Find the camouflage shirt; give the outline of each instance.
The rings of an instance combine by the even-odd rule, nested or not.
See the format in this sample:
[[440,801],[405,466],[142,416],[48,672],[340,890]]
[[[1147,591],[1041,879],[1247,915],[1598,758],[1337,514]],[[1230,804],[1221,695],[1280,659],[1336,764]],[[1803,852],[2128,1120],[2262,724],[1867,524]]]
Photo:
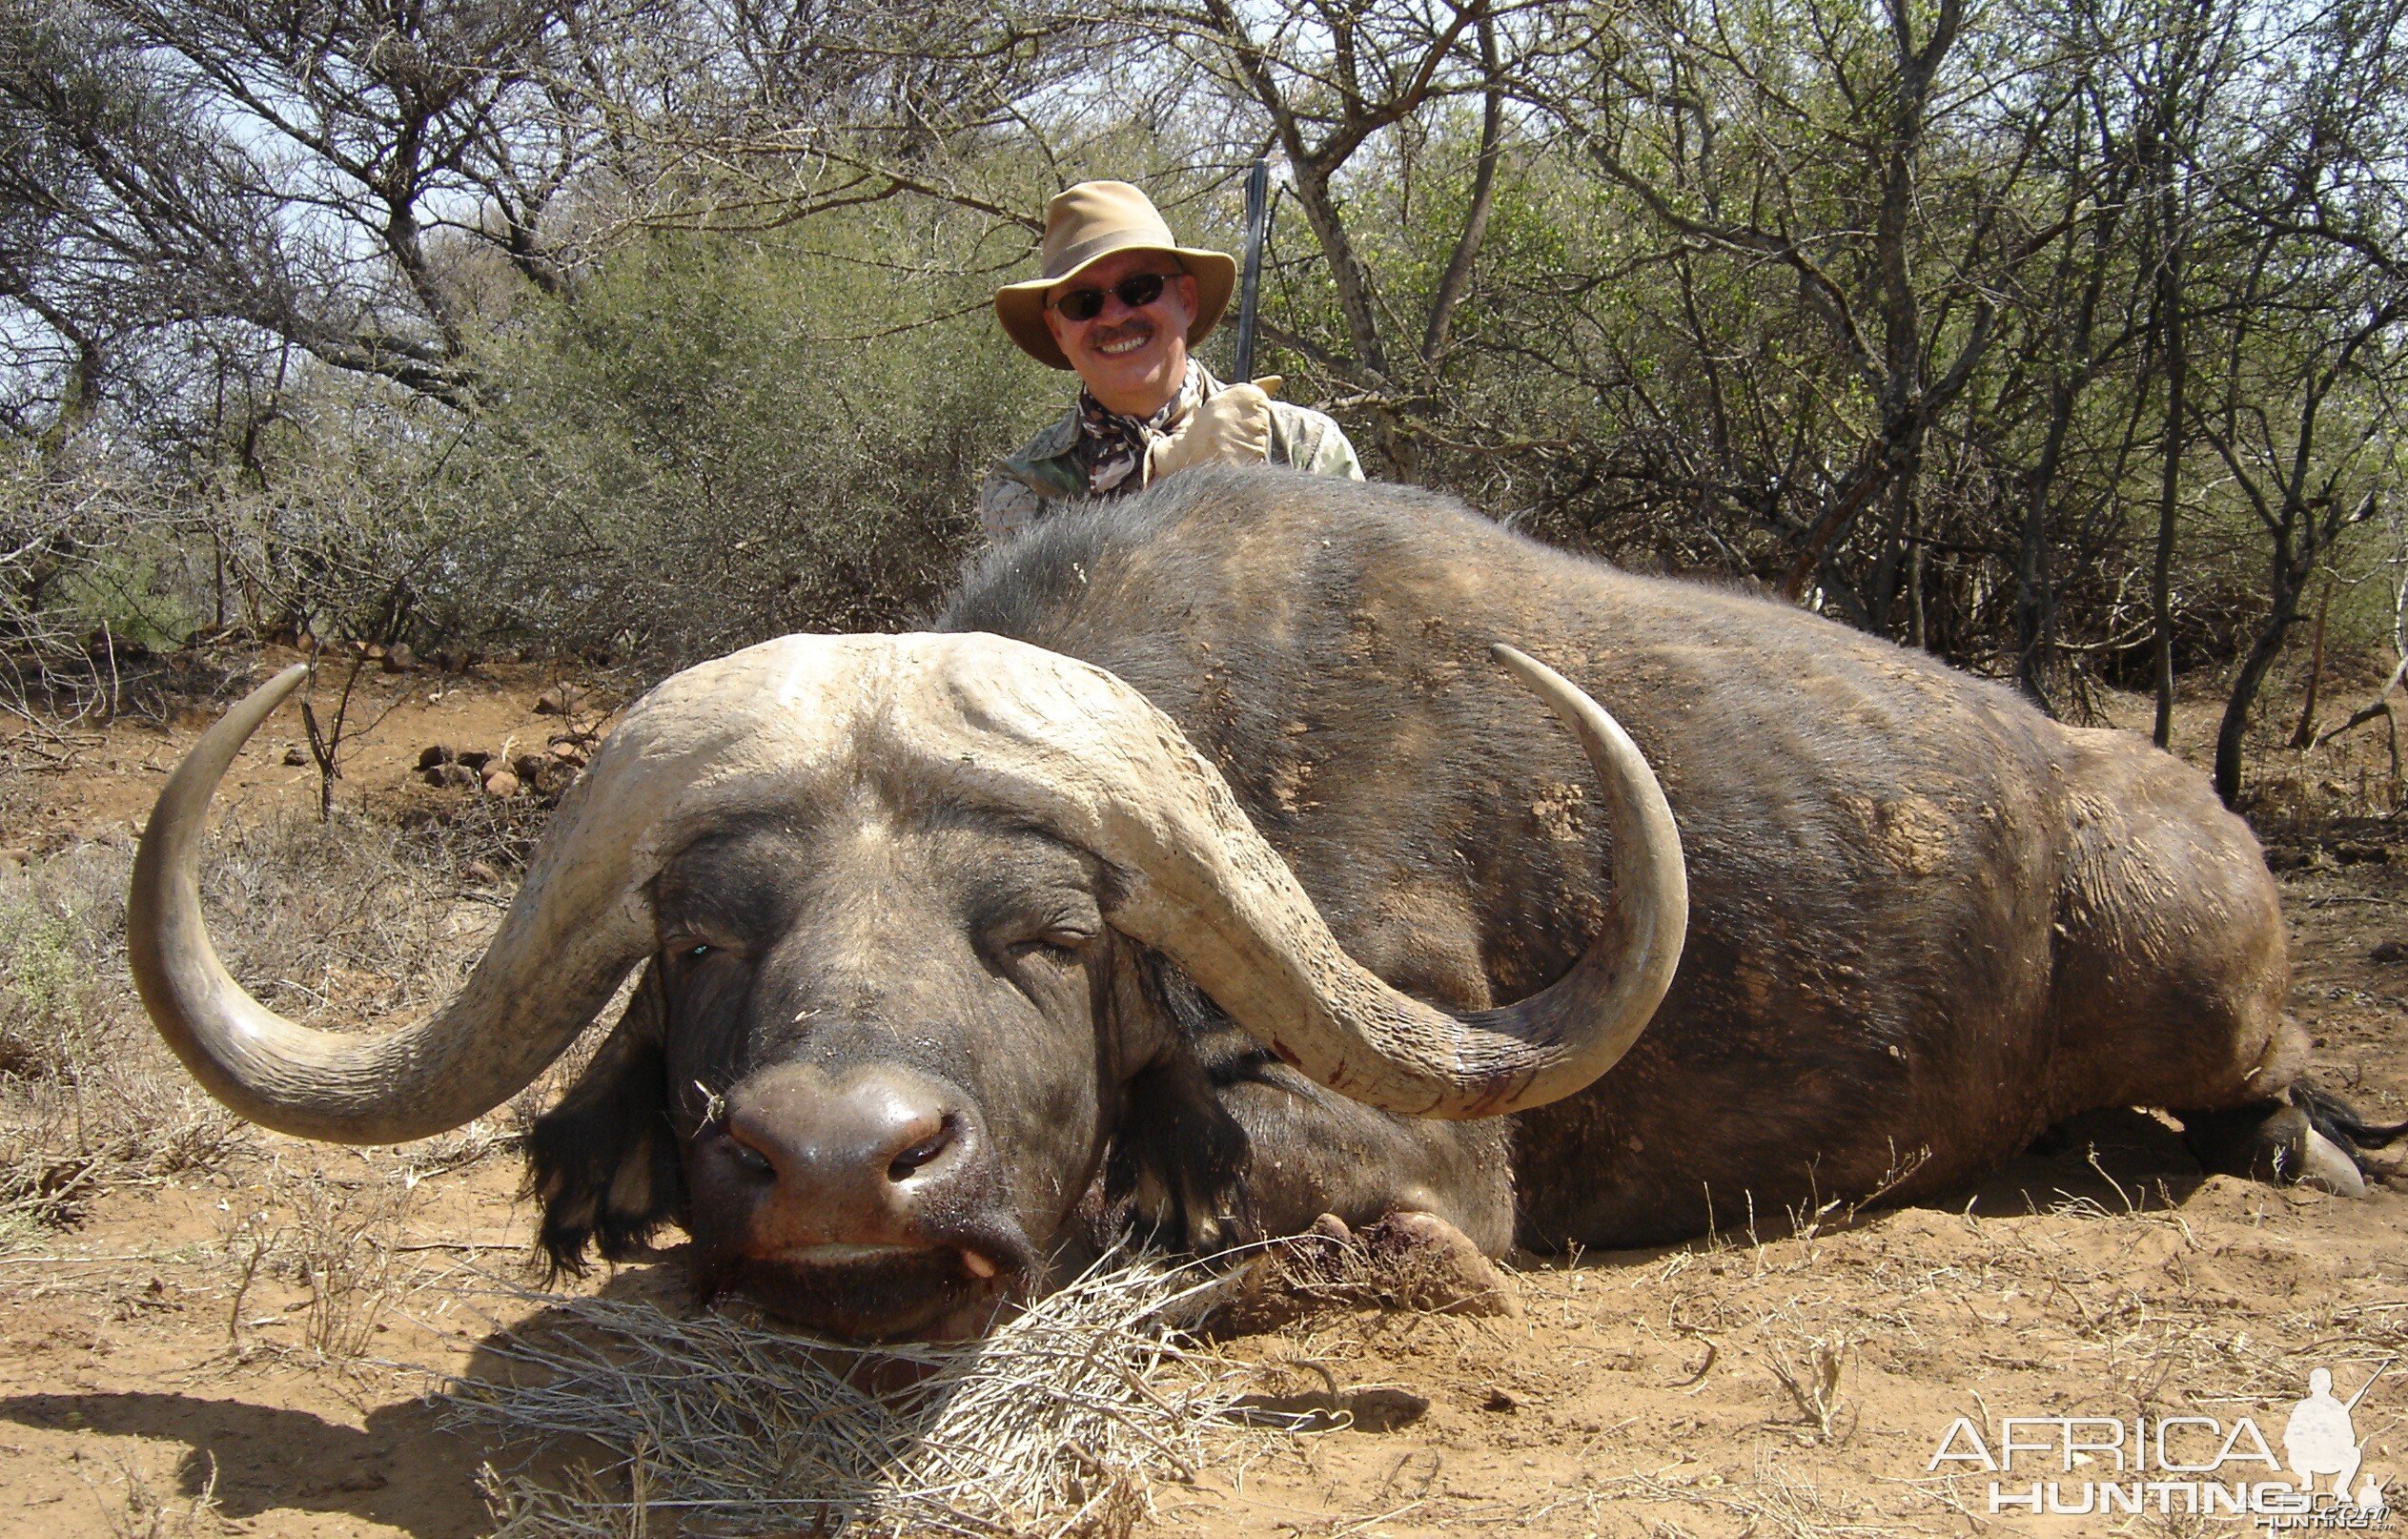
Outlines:
[[[981,524],[990,541],[1016,533],[1043,516],[1051,503],[1063,499],[1121,496],[1136,489],[1140,477],[1124,473],[1108,487],[1095,486],[1093,472],[1101,466],[1107,478],[1124,457],[1123,435],[1102,434],[1084,424],[1084,391],[1080,401],[1013,454],[999,460],[983,485],[977,502]],[[1269,463],[1359,480],[1364,478],[1351,442],[1334,421],[1322,413],[1275,399],[1271,401]],[[1196,404],[1227,387],[1193,361],[1187,388],[1156,417],[1139,424],[1124,417],[1113,421],[1147,436],[1163,436],[1175,429]]]

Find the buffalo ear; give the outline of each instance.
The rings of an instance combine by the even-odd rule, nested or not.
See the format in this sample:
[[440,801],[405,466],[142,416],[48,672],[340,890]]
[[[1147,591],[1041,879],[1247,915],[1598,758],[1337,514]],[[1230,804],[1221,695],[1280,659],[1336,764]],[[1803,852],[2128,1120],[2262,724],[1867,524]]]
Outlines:
[[684,1216],[683,1175],[667,1115],[666,1066],[663,1044],[664,1000],[658,964],[647,964],[625,1012],[579,1078],[558,1104],[537,1120],[529,1135],[527,1190],[540,1203],[542,1217],[539,1241],[553,1276],[584,1274],[589,1245],[612,1262],[640,1258],[656,1229]]
[[1149,1002],[1169,1028],[1167,1042],[1125,1085],[1123,1108],[1105,1166],[1102,1197],[1111,1226],[1174,1249],[1211,1253],[1260,1238],[1241,1183],[1249,1151],[1246,1132],[1221,1102],[1222,1087],[1254,1058],[1271,1056],[1226,1017],[1175,966],[1158,957]]

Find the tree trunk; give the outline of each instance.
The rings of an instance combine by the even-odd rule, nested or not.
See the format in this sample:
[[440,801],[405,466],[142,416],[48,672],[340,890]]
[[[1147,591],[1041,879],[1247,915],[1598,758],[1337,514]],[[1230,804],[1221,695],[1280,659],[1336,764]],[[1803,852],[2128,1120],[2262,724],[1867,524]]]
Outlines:
[[2335,585],[2334,581],[2329,575],[2322,589],[2313,627],[2311,670],[2307,684],[2301,714],[2289,742],[2293,750],[2304,750],[2314,744],[2316,716],[2322,670],[2324,667],[2328,614]]
[[[2174,192],[2170,185],[2161,190],[2164,244],[2158,277],[2159,323],[2168,379],[2158,523],[2153,571],[2153,667],[2156,704],[2153,739],[2160,749],[2170,747],[2173,693],[2172,636],[2171,575],[2180,487],[2180,463],[2187,445],[2184,422],[2188,358],[2182,318],[2181,234]],[[2234,787],[2238,788],[2237,731],[2234,739]],[[2223,793],[2222,749],[2219,742],[2218,787]]]
[[2055,714],[2045,685],[2053,605],[2052,578],[2049,564],[2049,510],[2055,477],[2079,390],[2067,363],[2062,361],[2051,391],[2051,419],[2026,512],[2017,568],[2018,589],[2015,608],[2018,645],[2017,684],[2022,692],[2044,712]]
[[2326,542],[2318,541],[2316,524],[2308,523],[2306,553],[2294,555],[2291,517],[2296,510],[2287,509],[2283,529],[2276,534],[2270,567],[2270,609],[2234,682],[2217,734],[2214,770],[2215,791],[2227,807],[2237,809],[2242,784],[2242,738],[2257,692],[2277,656],[2289,629],[2296,622],[2305,582]]
[[2242,741],[2255,695],[2281,648],[2283,639],[2296,616],[2296,596],[2277,597],[2276,607],[2260,629],[2234,683],[2218,730],[2214,762],[2214,785],[2221,802],[2236,811],[2242,785]]

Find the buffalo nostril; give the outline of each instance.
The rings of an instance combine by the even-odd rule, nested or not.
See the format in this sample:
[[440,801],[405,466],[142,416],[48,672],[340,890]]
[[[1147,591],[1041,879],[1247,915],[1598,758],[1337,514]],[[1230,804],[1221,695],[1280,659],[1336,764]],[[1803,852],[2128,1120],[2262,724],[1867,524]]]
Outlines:
[[888,1166],[888,1175],[890,1181],[901,1183],[943,1154],[956,1139],[955,1118],[949,1113],[944,1118],[936,1131],[913,1143],[894,1157]]

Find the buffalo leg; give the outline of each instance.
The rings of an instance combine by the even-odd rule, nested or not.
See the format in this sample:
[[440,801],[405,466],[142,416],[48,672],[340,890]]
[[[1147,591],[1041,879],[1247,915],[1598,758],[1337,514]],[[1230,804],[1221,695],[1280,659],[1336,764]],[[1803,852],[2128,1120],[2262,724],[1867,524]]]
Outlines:
[[2306,1112],[2285,1100],[2273,1099],[2212,1111],[2179,1114],[2187,1143],[2205,1170],[2279,1183],[2302,1183],[2345,1196],[2363,1196],[2366,1188],[2357,1163],[2343,1146],[2318,1129]]
[[1396,1116],[1348,1099],[1294,1072],[1230,1022],[1183,978],[1170,977],[1163,994],[1175,1031],[1159,1059],[1131,1081],[1107,1183],[1129,1197],[1135,1225],[1173,1243],[1202,1251],[1305,1233],[1326,1215],[1352,1231],[1398,1213],[1426,1213],[1467,1238],[1481,1254],[1501,1256],[1513,1240],[1513,1192],[1503,1120],[1442,1121]]
[[1263,1055],[1245,1078],[1221,1088],[1221,1105],[1246,1134],[1242,1188],[1247,1191],[1255,1232],[1265,1238],[1304,1232],[1325,1214],[1355,1229],[1368,1228],[1396,1214],[1427,1214],[1461,1234],[1483,1255],[1500,1255],[1512,1244],[1513,1218],[1508,1158],[1501,1123],[1436,1121],[1400,1117],[1345,1100]]

